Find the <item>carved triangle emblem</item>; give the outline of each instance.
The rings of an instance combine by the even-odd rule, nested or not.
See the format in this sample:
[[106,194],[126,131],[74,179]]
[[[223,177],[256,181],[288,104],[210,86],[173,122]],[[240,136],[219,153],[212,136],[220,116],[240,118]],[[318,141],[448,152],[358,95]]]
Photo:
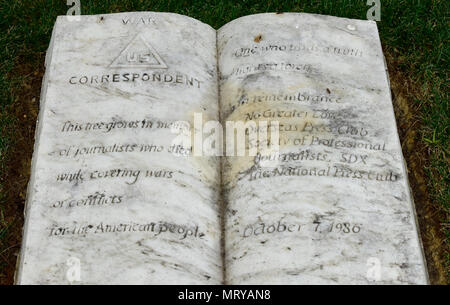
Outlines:
[[115,68],[130,67],[128,68],[137,67],[143,67],[159,69],[164,69],[168,68],[168,67],[153,47],[138,33],[131,41],[120,53],[114,60],[110,65],[110,67]]

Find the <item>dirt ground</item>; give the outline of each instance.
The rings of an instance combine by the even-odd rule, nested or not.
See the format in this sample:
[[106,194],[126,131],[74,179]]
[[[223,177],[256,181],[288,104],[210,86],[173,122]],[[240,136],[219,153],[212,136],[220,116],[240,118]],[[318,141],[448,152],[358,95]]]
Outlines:
[[[4,267],[0,272],[0,285],[13,284],[16,262],[20,249],[23,221],[23,213],[27,185],[30,173],[31,159],[34,142],[34,133],[38,111],[41,82],[44,71],[44,53],[39,63],[32,66],[19,64],[14,70],[16,74],[29,75],[29,79],[16,94],[17,98],[7,110],[16,118],[15,143],[7,157],[7,169],[0,176],[5,186],[4,191],[7,197],[7,202],[4,212],[5,221],[12,224],[0,247],[0,261]],[[429,198],[424,170],[425,165],[429,162],[428,154],[420,143],[421,139],[417,137],[417,130],[421,127],[418,112],[407,99],[414,87],[396,68],[395,61],[387,54],[387,59],[391,81],[391,85],[398,128],[404,156],[408,165],[409,179],[413,192],[430,278],[431,284],[447,284],[445,261],[445,237],[442,231],[440,221],[443,217],[442,212]]]
[[420,123],[418,111],[407,97],[421,94],[417,92],[412,91],[419,86],[413,86],[396,68],[395,61],[387,53],[386,57],[388,66],[391,85],[391,90],[398,131],[402,146],[403,155],[407,163],[409,183],[412,190],[420,229],[421,237],[424,248],[430,280],[431,284],[448,284],[447,279],[447,272],[445,264],[445,255],[446,251],[445,236],[442,230],[441,222],[444,217],[444,212],[438,204],[431,201],[427,188],[426,175],[424,169],[429,162],[429,155],[424,146],[420,142],[422,141],[418,135],[418,130],[420,130]]

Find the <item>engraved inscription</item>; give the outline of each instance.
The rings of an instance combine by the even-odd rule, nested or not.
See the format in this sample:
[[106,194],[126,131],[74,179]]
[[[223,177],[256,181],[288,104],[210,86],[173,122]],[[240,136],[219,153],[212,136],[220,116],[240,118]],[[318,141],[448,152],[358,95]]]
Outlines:
[[109,67],[116,68],[121,68],[144,67],[156,69],[167,69],[168,67],[161,57],[156,51],[142,36],[139,34],[134,37],[126,47],[120,53],[114,60]]

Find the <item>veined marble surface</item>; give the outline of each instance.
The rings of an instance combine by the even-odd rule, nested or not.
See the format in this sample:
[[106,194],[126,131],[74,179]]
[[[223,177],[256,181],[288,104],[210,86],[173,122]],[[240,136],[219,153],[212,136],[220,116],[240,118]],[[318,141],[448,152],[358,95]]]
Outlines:
[[415,215],[397,131],[386,70],[376,23],[371,21],[354,20],[318,15],[285,13],[281,14],[262,14],[243,17],[228,23],[218,31],[218,53],[220,77],[220,104],[222,120],[263,121],[278,120],[280,125],[280,153],[270,162],[262,162],[254,158],[229,158],[224,162],[223,177],[227,205],[225,230],[226,282],[236,284],[427,284],[427,273],[417,229]]
[[171,131],[174,121],[192,121],[192,113],[201,111],[206,118],[218,119],[216,59],[216,31],[209,26],[186,16],[164,13],[123,13],[105,15],[81,16],[80,21],[70,20],[65,16],[58,17],[47,56],[47,67],[42,89],[41,105],[27,206],[23,245],[16,282],[20,284],[212,284],[222,283],[218,197],[219,169],[217,160],[177,156],[169,151],[175,136]]
[[[88,16],[81,16],[79,21],[58,17],[47,56],[47,68],[42,87],[41,106],[27,202],[23,244],[17,277],[19,284],[217,284],[223,281],[232,284],[420,284],[428,282],[414,210],[395,122],[387,75],[375,22],[306,14],[262,14],[243,17],[229,23],[217,31],[191,18],[174,14],[144,12]],[[194,113],[202,113],[204,121],[212,120],[253,122],[278,121],[280,125],[280,153],[272,155],[269,161],[253,157],[194,157],[178,146],[173,146],[178,121],[193,122]],[[226,204],[225,214],[221,215],[221,200]],[[222,249],[225,253],[224,269],[221,254]]]

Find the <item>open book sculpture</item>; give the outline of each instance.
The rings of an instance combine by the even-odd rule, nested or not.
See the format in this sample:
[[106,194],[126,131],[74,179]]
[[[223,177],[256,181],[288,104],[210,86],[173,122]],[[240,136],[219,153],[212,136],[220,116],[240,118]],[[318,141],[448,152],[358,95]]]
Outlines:
[[394,116],[386,67],[375,22],[297,13],[266,13],[239,18],[217,30],[192,18],[170,13],[136,12],[78,17],[78,21],[66,16],[57,17],[46,59],[46,66],[27,203],[23,242],[16,279],[19,284],[112,284],[284,284],[427,283],[428,279]]

